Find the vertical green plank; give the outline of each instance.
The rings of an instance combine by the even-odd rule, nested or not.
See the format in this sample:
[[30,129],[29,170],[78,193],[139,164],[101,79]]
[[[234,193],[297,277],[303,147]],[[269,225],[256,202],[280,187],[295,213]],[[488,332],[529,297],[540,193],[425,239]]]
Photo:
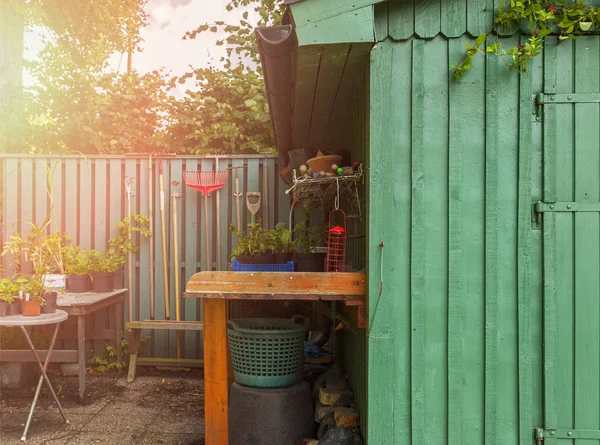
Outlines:
[[415,33],[422,38],[431,38],[435,36],[440,32],[441,26],[441,6],[442,0],[423,0],[415,2],[415,14],[414,18],[415,26]]
[[[35,223],[39,225],[43,223],[48,214],[47,172],[46,167],[48,165],[46,160],[41,159],[35,159],[35,171],[36,175],[35,180]],[[77,190],[76,183],[72,182],[69,182],[71,178],[67,176],[67,197],[72,197],[70,200],[67,198],[68,205],[71,213],[76,214],[76,202],[75,202]],[[73,230],[69,231],[70,226],[66,223],[67,232],[69,235],[74,236],[76,231]],[[72,186],[72,191],[69,190],[69,185]],[[69,192],[76,195],[69,195]],[[76,180],[76,170],[74,179]],[[75,218],[69,218],[75,221]]]
[[[109,159],[109,197],[110,197],[108,206],[109,214],[110,237],[118,235],[118,230],[116,223],[123,219],[122,211],[123,205],[123,201],[127,198],[124,189],[124,178],[121,170],[122,166],[122,162],[121,159]],[[81,167],[82,175],[86,168],[82,162]]]
[[472,36],[477,36],[487,31],[487,30],[493,22],[494,12],[494,0],[468,0],[467,5],[467,30]]
[[413,40],[412,132],[412,200],[411,255],[411,361],[412,407],[412,444],[417,445],[426,445],[425,438],[425,372],[424,359],[425,337],[425,288],[426,282],[425,269],[427,241],[425,235],[426,198],[425,193],[425,122],[424,109],[425,95],[423,79],[426,74],[424,40]]
[[[155,215],[154,221],[155,229],[154,245],[155,257],[155,319],[160,320],[165,320],[164,271],[162,240],[161,206],[164,210],[165,222],[165,235],[167,232],[168,214],[167,210],[168,198],[167,193],[168,175],[164,175],[168,170],[168,160],[157,158],[153,167],[154,183],[155,185],[154,202],[153,206]],[[154,356],[159,357],[165,357],[168,350],[167,336],[165,330],[157,331],[154,332],[154,341],[155,347]],[[161,163],[163,168],[164,198],[164,205],[161,205],[161,197],[159,185],[160,174],[159,173]]]
[[[369,258],[375,260],[373,264],[366,260],[373,282],[369,287],[370,300],[375,298],[378,281],[383,279],[383,291],[376,314],[380,319],[380,325],[376,324],[376,318],[369,313],[372,329],[381,336],[379,353],[380,365],[374,375],[368,373],[370,380],[368,387],[369,394],[371,385],[376,385],[383,398],[384,411],[374,412],[372,418],[392,408],[393,439],[390,443],[400,443],[411,436],[411,288],[410,280],[411,262],[411,216],[410,212],[412,195],[411,174],[411,145],[412,111],[410,101],[402,99],[411,96],[413,48],[412,42],[407,41],[391,45],[392,55],[392,66],[383,65],[387,70],[391,70],[391,88],[386,80],[377,82],[377,95],[384,97],[381,115],[372,118],[372,122],[378,121],[378,125],[383,127],[387,139],[382,139],[379,145],[373,147],[369,167],[373,168],[380,163],[379,171],[369,173],[366,188],[371,195],[367,202],[377,195],[376,202],[370,205],[368,212],[369,221],[373,220],[371,213],[377,211],[377,237],[370,235]],[[383,250],[383,277],[379,276],[377,260],[381,261],[381,240],[385,243]],[[380,190],[370,190],[370,181],[378,179]],[[396,382],[392,395],[386,383],[391,381]],[[398,230],[389,231],[389,220],[393,221]],[[380,127],[372,131],[372,138],[376,131],[383,131]],[[389,75],[389,71],[382,71],[381,75]],[[393,209],[393,217],[390,219],[390,209]],[[381,427],[390,427],[382,422]],[[387,118],[394,124],[389,126]]]
[[[73,244],[78,245],[78,226],[80,215],[79,209],[78,194],[79,189],[78,182],[78,160],[71,158],[65,159],[65,201],[67,217],[65,221],[65,231],[71,237]],[[36,218],[39,224],[46,215],[47,201],[47,195],[44,189],[38,193],[40,189],[39,183],[45,180],[45,170],[39,171],[44,168],[41,161],[36,162],[36,172],[39,177],[36,189]]]
[[518,197],[518,239],[517,243],[518,261],[518,352],[519,439],[518,444],[525,445],[531,443],[531,437],[533,394],[531,318],[533,313],[532,307],[531,264],[530,254],[534,251],[531,240],[531,201],[532,197],[531,184],[532,125],[535,118],[532,114],[533,106],[531,99],[533,93],[531,72],[519,76],[519,129],[518,170],[519,174],[518,181],[519,186]]
[[[544,428],[557,428],[557,387],[556,370],[557,348],[557,323],[556,304],[557,300],[555,263],[556,259],[556,213],[550,212],[544,214],[543,219],[544,305],[544,405]],[[556,200],[556,167],[557,153],[556,138],[557,132],[556,121],[556,106],[544,107],[544,119],[543,123],[544,139],[544,189],[543,193],[544,201],[551,202]],[[556,92],[556,64],[557,42],[553,40],[548,40],[545,46],[544,63],[544,92],[549,93]],[[549,445],[556,444],[556,439],[549,437],[544,440]]]
[[[441,1],[441,32],[447,37],[458,37],[464,34],[467,27],[467,0],[450,0],[448,1]],[[461,54],[456,54],[452,60],[460,58]],[[462,54],[464,55],[464,50]]]
[[408,39],[414,34],[414,4],[413,0],[389,0],[389,34],[393,39],[400,40]]
[[80,162],[79,197],[78,207],[79,209],[79,231],[78,235],[79,243],[82,247],[92,248],[97,246],[92,245],[92,205],[92,171],[95,160],[88,160],[84,162]]
[[[259,176],[260,160],[256,159],[248,159],[247,164],[246,174],[247,188],[244,193],[252,192],[260,191],[261,185],[259,180]],[[244,194],[243,213],[247,213],[247,221],[250,222],[250,213],[246,207],[246,195]],[[256,216],[256,220],[259,221],[261,214],[260,209]]]
[[[600,239],[600,214],[596,212],[579,212],[574,214],[575,218],[575,385],[575,429],[600,430],[600,423],[598,412],[600,405],[600,327],[599,323],[600,305],[599,293],[600,285],[600,259],[599,255]],[[600,155],[598,147],[600,114],[598,104],[583,103],[575,105],[575,202],[600,202]],[[575,92],[580,93],[598,91],[600,83],[600,37],[585,37],[575,41]],[[579,440],[578,445],[597,445],[597,440]],[[557,270],[562,266],[561,262],[557,262]]]
[[[220,259],[219,270],[227,270],[229,258],[228,245],[229,225],[231,221],[229,219],[229,211],[232,200],[233,188],[235,177],[229,172],[227,181],[224,186],[219,192],[218,197],[220,203],[219,212],[216,217],[219,219],[220,227]],[[222,171],[228,169],[230,164],[230,159],[222,157],[219,161],[219,170]],[[269,175],[274,170],[272,160],[269,163]],[[268,210],[273,214],[273,206]],[[273,197],[272,191],[269,195],[271,200]],[[272,180],[270,177],[269,182],[271,188]],[[273,222],[273,216],[271,216],[269,221]],[[231,213],[232,217],[235,214]]]
[[499,290],[498,253],[498,144],[499,133],[498,122],[500,116],[498,110],[499,100],[499,92],[498,85],[500,81],[499,70],[503,69],[502,62],[490,57],[487,62],[486,85],[486,152],[485,207],[486,211],[485,218],[485,274],[486,278],[485,289],[485,405],[485,435],[487,443],[497,443],[498,437],[498,295]]
[[[555,224],[555,231],[556,248],[560,249],[556,259],[556,312],[561,315],[556,320],[556,340],[557,350],[556,375],[558,384],[556,390],[557,404],[556,409],[558,426],[566,428],[574,428],[575,411],[574,374],[575,353],[574,346],[575,297],[574,290],[574,253],[576,252],[574,242],[574,218],[572,214],[556,215]],[[575,106],[571,105],[551,106],[559,124],[553,136],[559,149],[556,153],[555,161],[556,181],[556,197],[562,201],[575,201],[575,157],[574,116]],[[569,93],[574,91],[574,75],[573,42],[569,41],[557,46],[554,63],[561,67],[556,74],[556,91]]]
[[[21,225],[21,232],[22,236],[27,237],[31,229],[30,223],[31,223],[33,216],[33,180],[34,176],[33,167],[33,163],[31,158],[22,158],[20,166],[20,181],[19,185],[20,189],[20,212],[19,217]],[[28,260],[22,263],[22,271],[26,273],[32,272],[31,264]]]
[[[485,114],[485,59],[476,60],[469,74],[470,82],[458,83],[450,82],[450,143],[449,170],[451,175],[449,179],[449,252],[448,364],[449,368],[448,391],[448,444],[484,443],[484,404],[485,396],[483,392],[485,377],[483,364],[485,360],[484,284],[485,192],[483,185],[485,181],[485,129],[483,125],[474,128],[473,122],[480,122]],[[458,57],[464,52],[464,43],[474,44],[474,38],[464,37],[460,39],[450,39],[450,59]]]
[[[410,434],[410,409],[405,411],[404,423],[394,423],[395,412],[401,410],[401,406],[395,407],[394,400],[397,396],[391,389],[389,382],[397,382],[399,392],[407,388],[402,379],[394,380],[396,363],[408,370],[408,354],[393,359],[394,338],[395,314],[392,314],[392,303],[400,298],[398,294],[403,283],[399,276],[408,280],[408,273],[389,273],[395,265],[395,258],[386,256],[379,245],[382,241],[392,251],[401,252],[399,240],[407,233],[401,230],[388,231],[390,209],[404,218],[408,213],[399,209],[403,203],[402,196],[392,195],[385,170],[391,167],[390,157],[406,154],[410,145],[410,132],[391,132],[392,125],[386,124],[386,119],[392,120],[400,126],[406,125],[395,113],[399,114],[404,107],[395,107],[390,92],[394,94],[399,90],[407,91],[410,87],[396,87],[396,81],[405,79],[394,71],[394,57],[395,45],[387,40],[374,47],[371,53],[371,104],[370,127],[371,144],[368,158],[369,173],[368,177],[369,211],[368,229],[369,233],[368,304],[368,382],[367,443],[394,443],[395,428],[404,429],[403,434]],[[408,144],[400,145],[397,150],[385,149],[392,146],[392,136],[408,135]],[[404,43],[402,47],[410,62],[411,45]],[[397,163],[406,172],[410,163]],[[409,301],[409,292],[404,293],[404,301]],[[407,181],[411,174],[399,176]],[[408,311],[398,317],[407,317]],[[385,283],[380,287],[382,278]],[[410,109],[407,114],[410,120]]]
[[[150,319],[150,305],[149,301],[150,291],[150,275],[149,271],[150,265],[150,244],[153,239],[143,237],[136,235],[136,242],[139,247],[139,251],[136,255],[137,259],[136,281],[138,285],[139,292],[135,301],[135,319],[147,320]],[[135,198],[137,207],[137,211],[140,215],[149,216],[148,189],[149,179],[148,159],[144,158],[140,160],[138,177],[136,181],[136,194]]]
[[[106,159],[96,159],[94,165],[93,203],[94,207],[94,226],[93,235],[95,249],[102,250],[107,248],[107,236],[108,224],[107,219],[108,215],[107,176],[107,163]],[[91,321],[95,329],[107,329],[107,310],[103,309],[94,313]],[[93,349],[98,353],[103,350],[105,340],[93,340]]]
[[[448,67],[448,41],[439,35],[435,39],[424,41],[423,68],[418,68],[419,60],[415,57],[415,71],[422,69],[423,77],[413,77],[413,87],[424,91],[422,106],[423,132],[421,149],[423,154],[422,177],[416,168],[414,172],[413,183],[423,182],[423,202],[416,202],[418,210],[412,216],[422,223],[423,239],[423,262],[424,286],[422,299],[423,319],[425,324],[424,337],[425,347],[423,352],[424,380],[424,444],[447,443],[447,409],[448,359],[447,354],[448,338],[447,316],[448,310],[448,168],[448,87],[449,83],[448,70],[442,68]],[[421,125],[416,119],[413,128]],[[436,206],[429,204],[437,200]]]
[[[125,216],[129,217],[128,210],[127,192],[125,186],[125,177],[128,180],[135,179],[131,185],[131,192],[137,193],[137,159],[128,157],[125,161],[125,176],[123,179],[123,187],[121,197],[124,207],[124,212]],[[135,278],[135,254],[132,261],[133,265],[132,270],[129,270],[128,261],[126,257],[125,274],[125,286],[129,288],[129,276],[131,275],[133,288],[128,290],[128,294],[125,303],[124,319],[129,320],[129,308],[128,299],[131,294],[134,304],[134,311],[131,317],[135,318],[135,302],[137,299],[137,284]],[[98,161],[96,161],[96,178],[98,182],[99,172],[105,172],[105,162],[98,166]],[[134,195],[131,198],[131,212],[134,213],[137,211],[136,206],[136,199]],[[96,203],[97,207],[99,197],[105,198],[104,190],[99,196],[99,191],[97,186],[96,191]],[[97,214],[96,219],[99,219]],[[105,182],[105,175],[103,179]],[[96,230],[98,231],[98,225]]]
[[[495,123],[497,134],[497,145],[495,153],[490,157],[492,173],[496,180],[492,198],[494,208],[490,210],[490,218],[496,220],[496,240],[495,248],[496,282],[491,285],[496,296],[496,331],[489,333],[497,345],[497,358],[496,369],[512,369],[512,372],[497,372],[497,433],[502,432],[502,440],[511,443],[518,443],[518,372],[518,315],[517,311],[518,299],[517,295],[518,283],[517,279],[518,209],[518,177],[519,123],[518,115],[519,95],[519,76],[508,70],[500,58],[496,80],[490,77],[491,87],[506,93],[496,96],[496,111],[499,118]],[[518,36],[503,39],[505,45],[512,47],[519,44]]]
[[[185,284],[198,271],[197,265],[199,260],[198,242],[201,235],[197,209],[199,192],[187,187],[183,183],[182,188],[182,206],[185,214],[184,235],[185,256],[184,260],[185,274]],[[197,356],[198,352],[202,347],[201,339],[194,331],[185,331],[185,352],[184,356],[187,358],[203,358]],[[196,316],[196,311],[201,309],[201,300],[194,298],[184,299],[184,320],[202,320],[201,313],[199,317]],[[185,164],[185,171],[195,171],[199,169],[197,161],[188,159]],[[185,289],[185,285],[181,289]]]
[[[213,270],[213,261],[215,257],[214,244],[213,217],[213,209],[212,205],[213,201],[212,194],[207,198],[200,192],[198,192],[198,204],[200,207],[200,213],[201,217],[200,224],[201,228],[200,232],[201,240],[201,258],[200,256],[201,268],[204,271],[209,271]],[[205,208],[208,207],[208,221],[209,245],[210,261],[207,265],[206,247],[206,225]],[[212,159],[202,159],[200,166],[200,171],[213,171],[213,163]],[[204,200],[208,198],[208,203],[206,206]]]
[[63,178],[62,177],[63,171],[62,160],[59,158],[51,160],[51,164],[53,179],[50,187],[51,191],[51,204],[53,207],[53,212],[52,214],[53,222],[50,226],[52,231],[64,231],[64,225],[63,216],[66,209],[62,197]]
[[377,42],[381,41],[388,37],[389,32],[388,29],[388,2],[387,2],[374,5],[375,34],[375,38]]

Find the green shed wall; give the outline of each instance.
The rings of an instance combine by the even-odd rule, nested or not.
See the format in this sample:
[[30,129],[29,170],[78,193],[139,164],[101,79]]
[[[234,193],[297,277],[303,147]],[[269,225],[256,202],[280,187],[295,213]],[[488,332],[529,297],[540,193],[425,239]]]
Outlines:
[[[541,232],[531,228],[531,202],[541,199],[542,123],[535,120],[533,94],[542,91],[542,60],[536,60],[526,75],[510,72],[501,59],[479,57],[461,83],[452,82],[451,66],[464,56],[464,43],[474,43],[473,36],[483,31],[494,2],[468,2],[420,1],[414,2],[390,2],[376,8],[376,33],[379,41],[371,52],[370,81],[370,109],[368,263],[369,292],[368,315],[368,413],[366,433],[369,444],[532,444],[532,426],[542,424],[542,283]],[[501,39],[506,44],[517,44],[518,35]]]

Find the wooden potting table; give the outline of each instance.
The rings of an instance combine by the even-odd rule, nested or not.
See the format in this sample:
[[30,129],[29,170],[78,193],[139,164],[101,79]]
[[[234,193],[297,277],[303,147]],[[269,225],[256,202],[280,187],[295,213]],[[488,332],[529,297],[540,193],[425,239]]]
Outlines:
[[228,400],[230,380],[227,339],[227,299],[267,300],[342,301],[350,318],[353,318],[358,327],[364,327],[366,323],[365,310],[366,278],[364,273],[309,273],[299,272],[293,273],[271,272],[212,272],[208,271],[197,273],[191,277],[186,286],[185,298],[203,298],[204,346],[205,445],[228,445]]
[[[26,440],[27,434],[37,402],[43,383],[45,383],[52,395],[59,411],[65,423],[69,423],[67,419],[57,396],[53,389],[49,379],[46,373],[52,354],[60,323],[68,319],[67,313],[59,309],[55,313],[49,314],[42,314],[38,316],[33,316],[13,315],[0,318],[0,326],[9,327],[19,327],[22,331],[24,335],[31,352],[33,360],[37,363],[41,373],[29,413],[21,439],[22,441]],[[49,326],[54,324],[54,330],[52,338],[43,363],[38,352],[35,347],[26,328],[33,326]]]
[[[58,295],[57,302],[57,307],[73,317],[77,317],[77,351],[64,351],[77,353],[76,359],[69,362],[78,362],[79,382],[79,397],[82,404],[85,398],[86,380],[86,340],[114,340],[116,344],[116,359],[119,364],[122,360],[121,332],[124,327],[123,303],[127,289],[120,289],[111,292],[101,293],[92,292],[80,293],[63,293]],[[114,316],[114,328],[101,330],[86,330],[86,317],[103,308],[111,308]]]

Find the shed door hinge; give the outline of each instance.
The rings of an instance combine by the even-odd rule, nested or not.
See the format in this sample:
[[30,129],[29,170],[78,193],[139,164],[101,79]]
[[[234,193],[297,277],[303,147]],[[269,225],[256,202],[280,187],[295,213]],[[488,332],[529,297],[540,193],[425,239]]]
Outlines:
[[551,438],[558,439],[566,439],[570,440],[577,439],[600,440],[600,430],[582,429],[556,428],[546,429],[537,427],[533,429],[536,442],[540,443],[545,439]]
[[542,213],[551,212],[600,212],[600,202],[587,202],[583,203],[573,202],[543,202],[539,201],[534,204],[534,210],[536,217],[536,223],[541,226],[542,220]]
[[557,104],[580,103],[600,103],[600,93],[586,93],[554,94],[538,93],[536,96],[536,115],[537,119],[541,119],[542,115],[542,106],[546,104]]

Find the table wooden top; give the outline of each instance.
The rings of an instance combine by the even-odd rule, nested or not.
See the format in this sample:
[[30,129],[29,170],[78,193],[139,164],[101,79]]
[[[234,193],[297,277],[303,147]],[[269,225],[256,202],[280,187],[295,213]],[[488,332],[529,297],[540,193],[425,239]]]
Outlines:
[[366,293],[366,274],[355,272],[350,273],[297,272],[213,272],[207,271],[194,274],[187,283],[185,297],[192,298],[234,299],[269,300],[328,300],[365,301]]
[[57,309],[55,313],[51,314],[45,314],[43,313],[38,316],[11,315],[3,317],[0,317],[0,326],[34,326],[54,324],[59,323],[67,319],[68,317],[67,312]]
[[71,293],[69,292],[59,293],[57,297],[57,306],[62,308],[77,306],[90,306],[101,302],[115,296],[124,295],[127,291],[127,289],[121,289],[110,292],[99,293],[97,292]]

